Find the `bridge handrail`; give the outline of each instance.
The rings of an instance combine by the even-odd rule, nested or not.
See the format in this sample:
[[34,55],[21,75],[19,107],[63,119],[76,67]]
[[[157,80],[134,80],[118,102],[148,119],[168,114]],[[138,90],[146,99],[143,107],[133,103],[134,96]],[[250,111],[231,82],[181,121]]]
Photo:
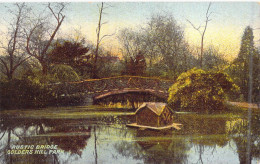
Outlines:
[[158,77],[151,77],[137,76],[124,75],[120,76],[117,76],[104,78],[96,79],[88,79],[80,81],[72,82],[68,82],[71,84],[80,83],[94,81],[99,81],[112,79],[127,78],[125,77],[130,78],[135,78],[150,79],[164,81],[174,82],[174,80],[166,79],[162,79]]

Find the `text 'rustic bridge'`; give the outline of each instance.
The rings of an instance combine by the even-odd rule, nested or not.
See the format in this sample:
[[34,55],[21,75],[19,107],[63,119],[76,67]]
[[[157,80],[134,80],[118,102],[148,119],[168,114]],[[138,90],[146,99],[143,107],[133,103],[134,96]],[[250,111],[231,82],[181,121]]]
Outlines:
[[142,93],[149,94],[165,99],[167,99],[168,95],[168,91],[169,87],[173,84],[173,80],[168,80],[157,78],[152,77],[130,76],[116,76],[118,77],[113,77],[98,79],[90,79],[77,82],[71,82],[67,84],[69,88],[73,88],[74,92],[76,91],[82,93],[93,95],[93,99],[96,100],[105,98],[111,96],[123,94],[128,93]]

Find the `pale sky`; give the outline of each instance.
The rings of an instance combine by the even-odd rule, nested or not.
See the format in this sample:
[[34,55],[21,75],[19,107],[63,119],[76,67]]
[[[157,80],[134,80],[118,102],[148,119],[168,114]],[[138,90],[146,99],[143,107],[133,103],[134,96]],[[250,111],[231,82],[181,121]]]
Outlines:
[[[198,31],[194,30],[190,24],[185,20],[188,19],[196,26],[203,25],[207,8],[209,3],[207,2],[127,2],[113,2],[109,3],[106,3],[112,6],[105,10],[106,15],[103,15],[103,21],[108,23],[102,27],[102,35],[116,33],[113,37],[106,38],[101,44],[105,47],[112,48],[116,54],[118,47],[117,35],[118,31],[124,28],[137,28],[144,25],[152,14],[164,13],[168,13],[172,14],[178,24],[182,26],[185,32],[185,38],[191,45],[198,46],[200,45],[200,36]],[[213,45],[217,47],[223,54],[229,58],[234,58],[238,53],[243,32],[246,26],[250,25],[253,29],[260,28],[260,2],[213,2],[210,9],[213,13],[211,16],[211,21],[209,22],[205,37],[205,46]],[[66,11],[66,20],[62,25],[59,34],[60,37],[67,35],[75,35],[75,29],[79,31],[85,37],[94,43],[96,42],[96,34],[95,30],[98,22],[98,3],[84,2],[71,2]],[[0,28],[1,30],[5,29],[5,25],[3,19],[8,19],[8,14],[3,6],[10,6],[10,3],[0,3],[0,10],[1,20]],[[255,42],[256,45],[260,45],[259,41],[260,37],[260,30],[254,30]],[[33,5],[35,10],[40,10],[40,3],[34,3]]]

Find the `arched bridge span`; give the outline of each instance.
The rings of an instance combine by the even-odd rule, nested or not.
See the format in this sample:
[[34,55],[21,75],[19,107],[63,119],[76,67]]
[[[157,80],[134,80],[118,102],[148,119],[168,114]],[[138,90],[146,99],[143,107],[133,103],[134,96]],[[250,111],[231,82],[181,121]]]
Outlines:
[[128,93],[146,93],[165,99],[167,99],[168,95],[168,91],[169,87],[175,82],[172,80],[161,79],[159,78],[153,77],[131,76],[116,76],[118,77],[113,77],[97,79],[89,79],[77,82],[70,82],[69,85],[70,90],[74,90],[74,91],[87,94],[92,95],[93,99],[96,100],[102,99],[110,96],[123,94]]

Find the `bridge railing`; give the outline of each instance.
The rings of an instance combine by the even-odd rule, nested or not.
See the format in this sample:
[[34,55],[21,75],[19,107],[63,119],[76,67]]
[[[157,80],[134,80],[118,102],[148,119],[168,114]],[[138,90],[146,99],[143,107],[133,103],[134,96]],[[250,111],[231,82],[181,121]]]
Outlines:
[[173,80],[162,79],[155,77],[130,76],[124,75],[126,76],[119,76],[106,78],[96,79],[89,79],[81,81],[75,82],[71,82],[56,84],[52,85],[52,88],[57,91],[59,95],[64,94],[69,94],[82,93],[86,94],[101,93],[108,92],[113,90],[132,89],[142,89],[142,90],[146,89],[153,90],[161,92],[167,92],[169,88],[174,82]]
[[75,87],[79,89],[76,89],[82,92],[93,93],[95,93],[108,91],[115,90],[119,90],[128,88],[131,89],[151,89],[155,90],[166,91],[167,92],[169,87],[173,84],[174,80],[159,79],[161,78],[152,77],[132,76],[116,76],[118,77],[113,77],[98,79],[89,79],[77,82],[72,82],[68,84],[75,89]]

